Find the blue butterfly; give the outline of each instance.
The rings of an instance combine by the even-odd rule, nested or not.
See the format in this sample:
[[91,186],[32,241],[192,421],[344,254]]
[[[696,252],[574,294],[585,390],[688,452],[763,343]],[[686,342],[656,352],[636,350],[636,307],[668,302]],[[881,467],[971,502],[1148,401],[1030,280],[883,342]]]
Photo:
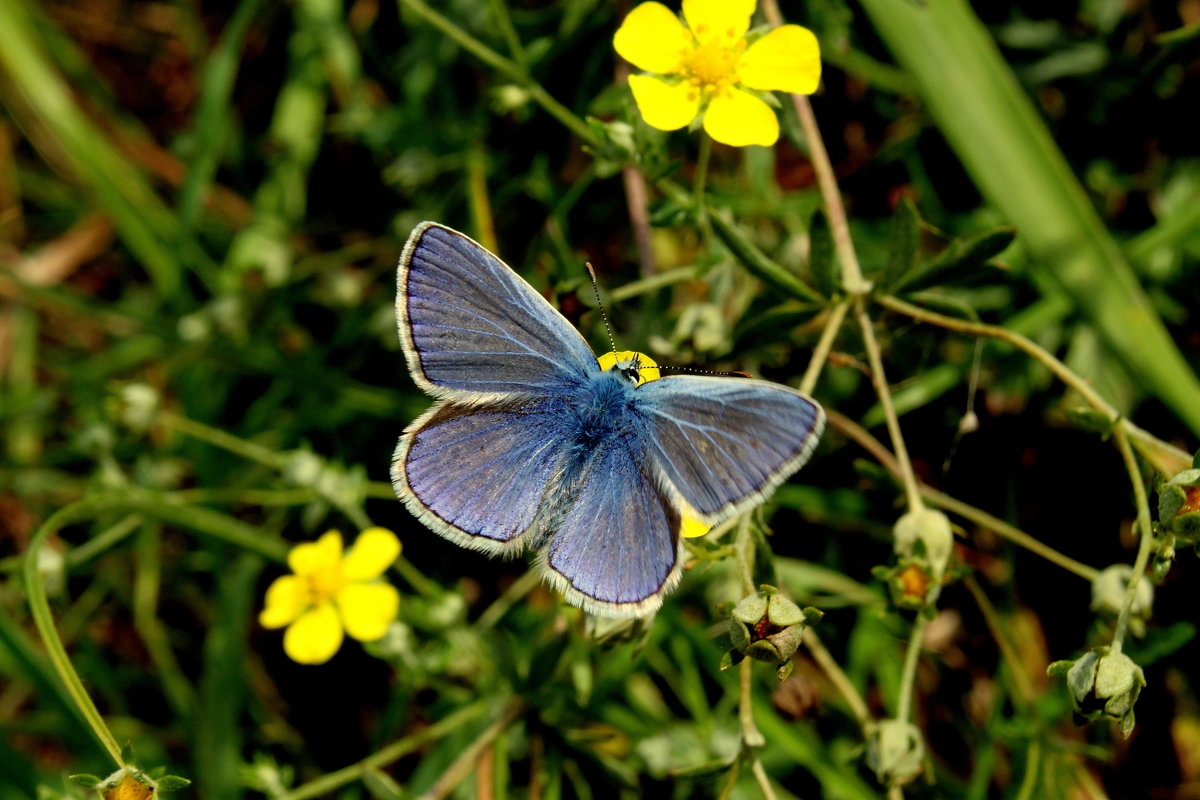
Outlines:
[[414,382],[438,402],[406,428],[395,451],[391,472],[395,491],[411,512],[435,532],[461,545],[493,555],[514,556],[533,548],[546,578],[572,603],[591,613],[612,617],[641,617],[655,612],[679,579],[681,562],[680,530],[685,513],[714,525],[759,503],[808,459],[824,426],[824,411],[815,401],[788,387],[760,380],[692,375],[673,376],[638,384],[638,364],[623,360],[605,371],[581,334],[520,276],[471,238],[436,223],[418,224],[405,246],[398,269],[396,309],[400,339]]

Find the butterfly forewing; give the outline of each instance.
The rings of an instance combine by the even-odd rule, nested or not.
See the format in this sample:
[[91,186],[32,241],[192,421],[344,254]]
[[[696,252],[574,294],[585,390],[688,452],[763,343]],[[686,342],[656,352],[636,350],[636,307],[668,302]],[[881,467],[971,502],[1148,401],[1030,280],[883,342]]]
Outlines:
[[594,355],[582,336],[538,293],[495,256],[465,235],[433,223],[422,223],[408,239],[398,273],[397,316],[400,336],[414,380],[434,396],[475,398],[516,394],[535,395],[561,395],[572,390],[598,369]]
[[824,410],[807,396],[781,385],[757,380],[695,376],[673,376],[644,384],[637,389],[639,407],[649,421],[647,444],[649,454],[668,481],[693,509],[714,523],[764,499],[765,494],[806,462],[824,426]]

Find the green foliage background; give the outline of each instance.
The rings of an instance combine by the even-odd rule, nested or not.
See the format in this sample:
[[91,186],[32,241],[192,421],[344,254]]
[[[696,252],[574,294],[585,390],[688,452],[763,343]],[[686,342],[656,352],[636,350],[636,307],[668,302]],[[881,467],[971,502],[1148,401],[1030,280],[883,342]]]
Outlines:
[[[84,499],[44,563],[54,620],[85,686],[119,743],[132,742],[136,763],[191,777],[196,797],[475,797],[758,796],[749,768],[734,772],[743,696],[766,741],[760,759],[778,797],[870,798],[885,793],[863,761],[863,735],[840,694],[803,648],[786,683],[762,664],[744,697],[736,670],[719,670],[726,628],[714,605],[741,597],[730,530],[698,542],[695,564],[650,628],[600,641],[587,620],[528,579],[524,562],[491,562],[442,541],[406,514],[386,484],[390,453],[403,427],[429,404],[407,377],[394,331],[394,266],[415,223],[436,219],[490,244],[604,350],[604,335],[580,263],[597,266],[619,343],[673,365],[742,370],[796,385],[840,291],[805,140],[789,103],[780,109],[784,135],[777,148],[714,149],[708,179],[711,232],[697,220],[690,195],[699,137],[647,129],[618,77],[610,39],[626,7],[594,1],[439,3],[436,20],[417,0],[45,3],[0,1],[0,426],[0,798],[83,796],[64,776],[112,771],[36,635],[18,572],[34,530],[56,511]],[[1196,448],[1200,213],[1198,26],[1189,3],[1082,2],[993,4],[869,0],[783,9],[820,36],[827,72],[813,104],[849,207],[852,233],[867,277],[943,313],[1001,324],[1053,352],[1138,425],[1190,452]],[[1128,742],[1105,722],[1076,726],[1066,692],[1044,669],[1109,639],[1112,625],[1089,611],[1089,583],[959,514],[957,562],[976,583],[948,585],[925,637],[913,706],[929,747],[927,775],[905,791],[925,797],[1186,797],[1200,786],[1194,558],[1186,552],[1160,587],[1146,636],[1126,646],[1148,677]],[[1096,569],[1133,560],[1131,484],[1114,447],[1064,413],[1080,403],[1040,364],[1008,346],[947,332],[872,306],[906,440],[922,480]],[[895,713],[912,613],[897,610],[871,567],[892,563],[891,527],[903,508],[898,482],[836,424],[807,468],[754,517],[758,578],[827,613],[817,632],[876,717]],[[395,529],[405,544],[400,625],[378,646],[349,645],[326,667],[297,667],[254,619],[288,544],[335,527],[350,535],[369,521]],[[888,441],[858,331],[846,324],[814,394],[825,406]],[[638,256],[622,168],[634,162],[646,177],[653,266]],[[341,782],[327,774],[380,751],[385,755]]]

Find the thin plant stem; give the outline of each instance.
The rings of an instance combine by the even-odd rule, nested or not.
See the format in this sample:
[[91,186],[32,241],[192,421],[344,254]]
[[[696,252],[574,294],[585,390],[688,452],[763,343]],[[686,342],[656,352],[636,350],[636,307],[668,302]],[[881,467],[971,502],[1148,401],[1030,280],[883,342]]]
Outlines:
[[[1027,549],[1090,582],[1100,574],[1098,570],[1075,560],[1055,550],[1026,532],[977,508],[921,483],[920,490],[923,498],[932,504],[963,517]],[[900,475],[896,460],[886,447],[855,422],[833,410],[826,410],[831,425],[865,449],[899,481]]]
[[[752,661],[745,657],[739,665],[739,718],[742,740],[745,747],[757,748],[765,745],[765,739],[755,724],[753,710]],[[742,517],[738,527],[735,548],[737,567],[744,597],[754,593],[753,570],[755,551],[749,514]]]
[[826,648],[813,629],[805,630],[803,641],[815,661],[846,702],[865,736],[874,725],[874,721],[864,700],[846,674]]
[[503,56],[466,32],[456,24],[420,0],[397,0],[400,6],[411,11],[435,27],[478,59],[523,87],[538,104],[585,143],[594,146],[600,146],[600,142],[585,122],[556,100],[517,63]]
[[279,800],[306,800],[331,793],[338,788],[360,779],[369,771],[380,768],[416,751],[430,742],[437,741],[453,731],[473,721],[484,713],[492,705],[487,701],[479,701],[455,711],[444,718],[413,734],[402,738],[382,748],[359,762],[319,777],[296,788],[282,796]]
[[730,766],[716,800],[728,800],[731,795],[740,773],[741,763],[741,758],[735,758],[733,762]]
[[753,692],[752,683],[753,667],[752,660],[745,657],[739,665],[739,719],[742,740],[745,746],[752,748],[758,748],[765,745],[765,738],[754,721],[753,708]]
[[1137,590],[1144,575],[1151,554],[1153,535],[1150,509],[1144,481],[1142,475],[1125,430],[1118,425],[1113,431],[1113,437],[1120,451],[1133,486],[1137,516],[1136,525],[1139,535],[1139,546],[1125,598],[1118,616],[1112,643],[1112,651],[1121,652]]
[[1041,759],[1041,743],[1039,739],[1033,737],[1030,741],[1027,749],[1025,771],[1018,794],[1013,800],[1030,800],[1038,787],[1038,779],[1040,775]]
[[233,435],[219,429],[182,416],[170,411],[162,411],[157,419],[166,426],[179,432],[226,450],[249,460],[278,469],[283,466],[284,456],[276,451],[258,444]]
[[[792,101],[803,130],[810,158],[824,202],[830,226],[830,232],[842,274],[844,288],[852,296],[862,295],[869,287],[862,274],[850,234],[847,217],[831,162],[810,103],[806,95],[790,94]],[[776,0],[763,0],[760,4],[764,15],[773,29],[785,23]]]
[[492,9],[511,56],[516,63],[523,69],[527,66],[526,54],[511,18],[505,0],[491,0]]
[[862,300],[858,299],[855,303],[855,311],[861,331],[871,371],[871,377],[884,414],[895,455],[900,477],[907,495],[908,505],[911,510],[922,510],[924,506],[910,459],[903,438],[883,368],[881,352],[875,339],[871,321],[867,315]]
[[446,769],[430,789],[421,795],[421,800],[441,800],[450,794],[467,776],[476,765],[481,755],[499,735],[505,732],[524,710],[524,701],[520,698],[513,698],[494,721],[478,735]]
[[802,393],[811,395],[815,387],[837,334],[840,330],[849,307],[848,302],[843,301],[836,304],[831,308],[821,335],[799,387]]
[[903,722],[908,722],[911,712],[912,698],[915,691],[915,681],[921,646],[921,638],[927,622],[923,613],[918,613],[911,630],[905,657],[901,679],[899,700],[895,718]]
[[776,800],[776,795],[770,784],[769,779],[759,758],[756,756],[751,759],[751,770],[765,799],[768,800]]

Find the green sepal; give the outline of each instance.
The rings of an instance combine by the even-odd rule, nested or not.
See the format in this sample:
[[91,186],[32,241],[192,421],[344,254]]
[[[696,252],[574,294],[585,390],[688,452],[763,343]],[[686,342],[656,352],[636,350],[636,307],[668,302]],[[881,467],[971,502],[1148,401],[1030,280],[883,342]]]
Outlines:
[[787,679],[792,673],[794,669],[794,662],[790,659],[782,664],[776,671],[776,675],[781,682]]
[[189,786],[192,782],[191,780],[181,776],[171,775],[165,775],[157,781],[158,791],[175,791]]
[[101,783],[102,779],[96,775],[85,773],[68,775],[69,780],[78,785],[87,788],[95,788]]

